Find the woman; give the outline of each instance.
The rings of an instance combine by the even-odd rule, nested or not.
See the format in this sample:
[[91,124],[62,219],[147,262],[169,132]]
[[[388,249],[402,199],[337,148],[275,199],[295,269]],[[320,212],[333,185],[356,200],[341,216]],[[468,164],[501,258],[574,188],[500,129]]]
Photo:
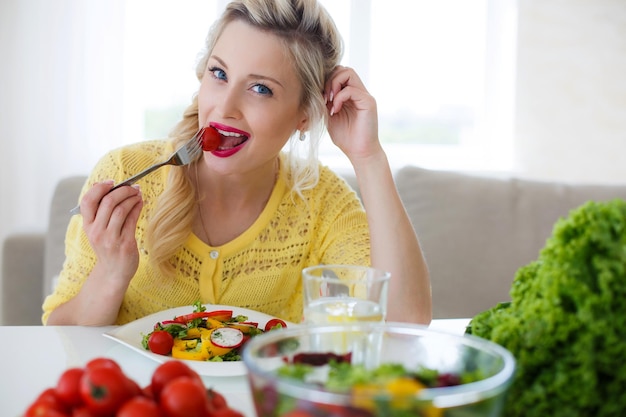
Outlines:
[[[342,44],[333,21],[315,0],[243,0],[232,2],[210,32],[205,53],[197,67],[200,89],[168,141],[149,141],[109,152],[96,166],[82,191],[81,215],[71,219],[66,238],[66,260],[54,293],[45,299],[43,320],[45,324],[119,325],[161,310],[201,302],[245,307],[299,323],[302,316],[301,269],[314,264],[369,264],[392,273],[388,320],[427,323],[431,320],[431,298],[429,277],[418,241],[394,186],[391,170],[378,138],[376,104],[353,69],[339,66]],[[216,128],[221,137],[218,150],[208,151],[187,167],[166,167],[142,179],[137,186],[123,187],[107,194],[113,184],[166,157],[202,127]],[[352,163],[358,180],[363,205],[342,179],[317,162],[317,145],[324,128]],[[281,152],[289,140],[291,152]]]

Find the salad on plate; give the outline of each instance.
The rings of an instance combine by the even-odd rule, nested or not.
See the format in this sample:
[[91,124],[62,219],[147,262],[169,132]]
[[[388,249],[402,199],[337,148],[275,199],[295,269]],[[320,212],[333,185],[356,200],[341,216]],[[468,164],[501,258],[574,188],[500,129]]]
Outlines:
[[157,321],[149,333],[142,333],[142,345],[144,349],[156,354],[170,356],[177,359],[200,361],[222,362],[227,361],[241,361],[241,349],[250,338],[274,329],[284,328],[288,325],[280,318],[272,318],[261,327],[258,322],[250,321],[248,315],[234,314],[233,310],[225,309],[209,310],[198,301],[194,304],[191,312],[175,316],[171,319]]

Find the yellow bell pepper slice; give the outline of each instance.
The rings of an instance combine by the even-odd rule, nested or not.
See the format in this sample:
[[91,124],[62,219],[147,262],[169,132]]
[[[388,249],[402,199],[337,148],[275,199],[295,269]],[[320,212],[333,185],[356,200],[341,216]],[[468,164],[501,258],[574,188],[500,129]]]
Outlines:
[[225,326],[224,322],[221,321],[214,318],[208,317],[206,320],[206,327],[209,329],[213,329],[218,328],[225,327]]
[[198,339],[185,340],[183,339],[175,339],[174,344],[172,348],[172,357],[179,359],[203,361],[208,359],[208,352],[203,348],[202,344],[198,342]]
[[187,335],[181,339],[200,339],[201,335],[200,329],[196,327],[195,328],[191,328],[187,330]]

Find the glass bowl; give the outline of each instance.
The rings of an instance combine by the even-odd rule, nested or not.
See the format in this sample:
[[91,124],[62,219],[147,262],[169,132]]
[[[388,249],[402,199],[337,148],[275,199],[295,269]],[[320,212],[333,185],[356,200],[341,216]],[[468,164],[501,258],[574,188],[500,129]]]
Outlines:
[[[514,377],[515,359],[506,349],[490,341],[470,335],[457,335],[432,330],[420,325],[387,322],[383,323],[362,323],[338,325],[305,325],[272,331],[252,338],[244,348],[243,357],[258,417],[305,416],[329,417],[334,416],[352,417],[383,416],[389,417],[420,416],[430,417],[445,416],[500,416],[505,395]],[[382,386],[362,384],[358,387],[337,389],[324,387],[318,381],[303,380],[284,375],[285,367],[294,362],[294,358],[328,357],[331,353],[336,358],[349,358],[350,368],[357,367],[371,370],[380,369],[382,364],[400,364],[407,370],[438,375],[438,380],[456,381],[450,386],[446,383],[428,387],[420,386],[419,390],[407,390],[405,384]],[[322,379],[328,368],[327,364],[314,373]]]

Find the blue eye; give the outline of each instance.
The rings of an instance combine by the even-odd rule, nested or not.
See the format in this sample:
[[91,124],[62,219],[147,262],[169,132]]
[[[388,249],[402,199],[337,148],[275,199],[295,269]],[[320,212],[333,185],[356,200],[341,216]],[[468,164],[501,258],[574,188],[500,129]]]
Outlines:
[[212,67],[207,70],[217,79],[223,80],[227,80],[227,77],[225,72],[221,69],[217,67]]
[[264,95],[272,96],[273,94],[272,90],[266,86],[262,84],[257,84],[252,87],[253,91],[254,91],[259,94]]

